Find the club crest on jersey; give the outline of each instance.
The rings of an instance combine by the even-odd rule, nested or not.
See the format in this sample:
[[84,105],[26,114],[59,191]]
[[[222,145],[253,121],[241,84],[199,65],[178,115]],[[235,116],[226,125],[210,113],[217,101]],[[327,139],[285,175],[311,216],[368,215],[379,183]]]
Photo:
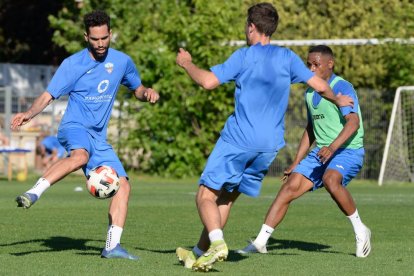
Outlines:
[[112,65],[114,64],[109,62],[105,64],[105,68],[108,73],[111,74],[113,70],[114,65]]

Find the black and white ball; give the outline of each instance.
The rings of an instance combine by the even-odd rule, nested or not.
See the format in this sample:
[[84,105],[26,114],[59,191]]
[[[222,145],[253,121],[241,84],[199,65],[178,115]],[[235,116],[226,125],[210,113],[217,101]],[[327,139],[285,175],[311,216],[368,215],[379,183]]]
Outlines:
[[104,199],[109,198],[115,195],[119,189],[120,185],[119,178],[117,172],[111,167],[103,165],[95,168],[90,171],[87,177],[86,185],[88,190],[91,195],[99,199]]

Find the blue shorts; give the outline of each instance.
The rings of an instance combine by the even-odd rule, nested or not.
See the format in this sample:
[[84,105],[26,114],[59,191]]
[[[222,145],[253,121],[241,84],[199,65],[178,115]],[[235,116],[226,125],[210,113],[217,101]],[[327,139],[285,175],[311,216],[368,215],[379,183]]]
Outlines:
[[47,148],[45,148],[45,151],[48,156],[52,155],[53,151],[53,150],[57,150],[57,156],[59,159],[64,157],[66,156],[66,152],[64,147],[61,147],[53,149]]
[[342,148],[338,149],[327,163],[322,164],[317,154],[321,148],[316,147],[297,165],[293,172],[301,174],[314,183],[313,190],[323,187],[322,179],[325,171],[329,169],[338,171],[342,176],[342,186],[347,186],[350,181],[358,174],[362,167],[365,152],[364,148],[356,149],[346,149]]
[[86,129],[80,128],[66,128],[58,130],[58,140],[70,155],[71,150],[80,149],[85,149],[89,154],[89,160],[87,164],[82,168],[86,176],[90,170],[98,166],[105,165],[109,166],[115,169],[118,174],[118,176],[127,177],[127,175],[119,159],[113,149],[111,145],[106,142],[106,140],[101,141],[96,139],[90,135]]
[[261,187],[262,181],[267,172],[269,167],[273,161],[277,154],[277,152],[254,152],[241,149],[226,142],[220,137],[207,161],[207,163],[199,181],[199,185],[204,185],[215,190],[220,190],[224,188],[231,193],[235,189],[249,196],[255,197],[259,195]]

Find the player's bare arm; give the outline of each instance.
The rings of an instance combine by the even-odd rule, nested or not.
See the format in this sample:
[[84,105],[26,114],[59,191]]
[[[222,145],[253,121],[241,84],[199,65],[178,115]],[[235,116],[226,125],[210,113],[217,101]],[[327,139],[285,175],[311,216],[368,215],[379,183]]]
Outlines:
[[11,128],[12,130],[16,130],[21,126],[27,124],[33,118],[38,114],[44,110],[54,99],[48,92],[44,92],[37,98],[36,98],[31,107],[25,112],[16,114],[13,118],[11,122]]
[[202,69],[198,67],[192,62],[192,58],[190,53],[184,49],[180,48],[176,58],[176,64],[183,68],[192,79],[194,81],[199,85],[203,87],[204,89],[211,90],[217,87],[220,83],[216,76],[210,71]]
[[324,163],[330,159],[337,149],[341,147],[359,128],[360,124],[360,119],[359,121],[358,113],[351,113],[345,116],[346,122],[344,127],[335,140],[327,147],[322,147],[318,153],[320,160]]
[[335,95],[330,87],[326,81],[325,81],[321,78],[315,75],[310,79],[308,80],[307,84],[311,87],[324,98],[330,101],[339,107],[350,106],[354,107],[353,106],[354,102],[352,98],[348,96],[340,94],[339,92],[335,97]]
[[141,101],[146,101],[151,103],[155,103],[159,100],[159,96],[158,92],[157,92],[151,88],[146,88],[145,86],[141,85],[134,91],[134,93],[136,98]]

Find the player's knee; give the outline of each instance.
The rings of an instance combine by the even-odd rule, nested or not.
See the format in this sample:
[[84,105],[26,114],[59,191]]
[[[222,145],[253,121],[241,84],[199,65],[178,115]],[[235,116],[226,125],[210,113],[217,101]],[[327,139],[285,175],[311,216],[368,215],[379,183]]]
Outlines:
[[337,177],[330,175],[325,175],[323,178],[323,184],[326,190],[330,193],[334,193],[337,191],[341,188],[341,184]]
[[81,153],[77,153],[76,155],[72,155],[69,157],[71,160],[71,162],[76,168],[80,168],[87,164],[87,163],[89,159],[89,155],[85,152],[85,154]]
[[298,193],[298,189],[299,189],[297,185],[292,184],[291,182],[284,183],[281,189],[281,193],[284,195],[282,196],[288,200],[286,201],[290,201],[296,198],[296,194]]
[[128,194],[128,196],[131,190],[131,186],[128,181],[129,180],[124,179],[123,181],[121,177],[120,182],[120,187],[124,193]]
[[196,197],[196,202],[197,206],[201,203],[205,201],[216,201],[217,197],[216,193],[211,189],[210,189],[203,185],[200,185]]

